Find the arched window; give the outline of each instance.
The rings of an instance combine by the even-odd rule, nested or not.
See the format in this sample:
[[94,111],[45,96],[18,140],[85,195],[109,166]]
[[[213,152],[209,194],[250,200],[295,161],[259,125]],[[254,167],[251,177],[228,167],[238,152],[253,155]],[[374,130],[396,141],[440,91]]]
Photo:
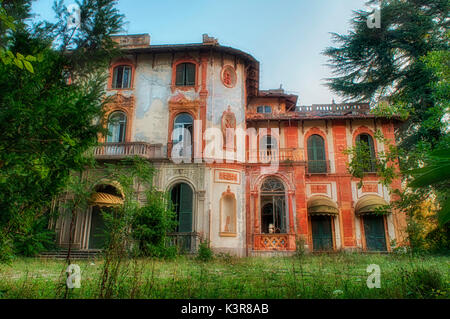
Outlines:
[[126,65],[115,66],[113,73],[113,75],[112,88],[117,89],[123,89],[130,88],[131,86],[131,82],[132,70],[130,66]]
[[375,172],[376,170],[375,163],[376,165],[376,157],[375,152],[374,143],[373,139],[371,135],[366,133],[361,133],[363,134],[359,134],[356,138],[356,147],[360,147],[363,143],[367,149],[368,147],[368,149],[370,153],[370,163],[366,164],[364,170],[367,172]]
[[118,111],[117,112],[113,112],[109,117],[108,122],[108,131],[107,142],[112,143],[120,143],[125,141],[127,118],[124,112]]
[[270,177],[265,180],[261,187],[260,205],[261,209],[261,233],[286,233],[287,231],[286,197],[284,185],[279,179]]
[[327,165],[325,147],[324,139],[320,135],[314,134],[309,137],[307,142],[308,158],[308,173],[327,173]]
[[193,119],[191,115],[187,113],[182,113],[175,117],[174,122],[172,136],[173,147],[172,154],[173,156],[177,156],[180,158],[190,158],[192,154],[193,138]]
[[176,76],[175,85],[178,86],[194,86],[195,84],[196,72],[196,65],[192,63],[181,63],[176,66]]

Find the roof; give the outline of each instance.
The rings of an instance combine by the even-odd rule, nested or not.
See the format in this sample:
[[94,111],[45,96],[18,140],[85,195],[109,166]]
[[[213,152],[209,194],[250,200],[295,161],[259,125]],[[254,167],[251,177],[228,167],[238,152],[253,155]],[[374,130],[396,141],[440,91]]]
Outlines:
[[259,62],[251,55],[241,50],[230,47],[217,44],[201,43],[191,43],[189,44],[174,44],[154,45],[150,45],[146,47],[134,48],[123,48],[123,51],[130,53],[162,53],[167,52],[171,53],[187,51],[219,52],[239,56],[246,61],[259,64]]

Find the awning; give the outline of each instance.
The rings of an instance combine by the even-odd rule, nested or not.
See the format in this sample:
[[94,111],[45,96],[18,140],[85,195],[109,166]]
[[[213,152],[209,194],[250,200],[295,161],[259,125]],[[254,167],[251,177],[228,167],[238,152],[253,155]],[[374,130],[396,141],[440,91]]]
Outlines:
[[314,196],[309,199],[307,204],[308,210],[308,214],[311,215],[326,215],[333,216],[338,215],[339,212],[337,204],[334,202],[329,198],[325,196]]
[[[381,197],[376,195],[365,195],[358,201],[355,207],[355,214],[357,215],[370,214],[374,214],[380,212],[386,213],[390,213],[391,212],[384,207],[389,204]],[[379,210],[381,209],[385,210],[383,211]]]
[[92,205],[103,206],[116,206],[121,205],[123,204],[123,200],[122,198],[108,193],[97,192],[92,194],[90,201]]

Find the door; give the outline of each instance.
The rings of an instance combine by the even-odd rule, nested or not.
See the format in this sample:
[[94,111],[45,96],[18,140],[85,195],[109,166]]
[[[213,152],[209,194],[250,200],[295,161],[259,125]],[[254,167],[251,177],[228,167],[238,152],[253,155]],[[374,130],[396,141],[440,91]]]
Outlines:
[[192,189],[188,184],[184,183],[180,183],[173,187],[171,191],[171,199],[173,204],[173,208],[177,215],[177,220],[178,224],[176,230],[176,232],[181,234],[176,235],[176,240],[175,244],[183,251],[189,251],[192,249],[191,234],[193,230],[193,193]]
[[386,244],[385,229],[383,216],[369,215],[365,215],[363,218],[365,236],[366,244],[366,249],[370,251],[387,251]]
[[105,224],[101,211],[101,208],[98,206],[94,206],[92,209],[90,231],[88,249],[103,249],[106,243]]
[[333,250],[333,241],[332,234],[331,217],[329,216],[312,216],[311,219],[312,234],[313,242],[313,250],[316,251]]

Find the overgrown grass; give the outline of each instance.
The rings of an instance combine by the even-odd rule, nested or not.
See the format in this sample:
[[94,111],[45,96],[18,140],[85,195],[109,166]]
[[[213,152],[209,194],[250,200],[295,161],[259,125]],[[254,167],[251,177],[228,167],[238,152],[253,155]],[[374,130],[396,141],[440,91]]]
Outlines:
[[[301,258],[246,258],[238,259],[223,254],[209,262],[202,262],[193,258],[181,257],[168,261],[153,259],[141,259],[125,261],[122,266],[112,293],[112,298],[305,298],[449,298],[450,268],[450,256],[414,256],[342,254],[333,255],[308,255]],[[66,276],[64,272],[66,266],[63,261],[32,258],[21,258],[8,265],[0,265],[0,298],[61,298]],[[70,290],[69,298],[98,298],[99,294],[101,270],[103,261],[99,259],[90,261],[75,261],[82,269],[81,288]],[[368,289],[366,283],[369,274],[365,271],[369,264],[378,264],[381,269],[381,288]]]

